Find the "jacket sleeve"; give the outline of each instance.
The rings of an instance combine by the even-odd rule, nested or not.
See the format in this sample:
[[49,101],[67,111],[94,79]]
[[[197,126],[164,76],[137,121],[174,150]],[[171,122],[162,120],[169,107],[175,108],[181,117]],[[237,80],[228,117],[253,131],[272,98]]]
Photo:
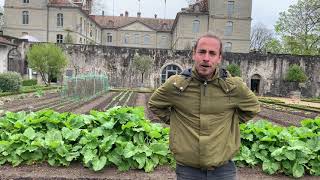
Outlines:
[[239,117],[240,122],[245,122],[255,117],[260,111],[260,105],[258,100],[254,93],[247,87],[245,83],[241,82],[240,82],[238,86],[240,92],[239,93],[237,105],[237,110]]
[[170,111],[172,106],[172,102],[170,100],[170,95],[173,87],[173,83],[172,82],[174,77],[172,75],[169,79],[153,93],[148,103],[149,108],[151,111],[153,113],[162,121],[165,123],[169,124],[170,120],[169,118],[170,116]]

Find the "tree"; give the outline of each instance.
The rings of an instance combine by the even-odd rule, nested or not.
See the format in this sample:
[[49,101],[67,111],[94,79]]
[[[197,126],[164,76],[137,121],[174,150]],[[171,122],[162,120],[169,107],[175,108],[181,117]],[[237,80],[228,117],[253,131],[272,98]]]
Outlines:
[[319,55],[320,41],[320,0],[298,0],[297,4],[290,6],[286,12],[281,12],[278,20],[275,26],[276,31],[282,38],[283,44],[287,53],[305,55]]
[[72,37],[70,33],[71,32],[73,32],[69,29],[65,29],[66,32],[67,30],[67,34],[64,40],[64,43],[73,44],[74,42]]
[[235,64],[229,64],[226,68],[233,77],[237,77],[235,76],[240,77],[241,77],[241,70],[239,66]]
[[68,61],[66,57],[61,48],[53,44],[47,43],[49,44],[35,44],[31,47],[27,53],[27,59],[29,67],[36,71],[40,74],[43,81],[46,85],[50,85],[50,84],[52,77],[57,77],[61,75],[63,71],[63,70],[66,66]]
[[284,53],[284,49],[281,42],[277,39],[275,38],[271,38],[273,39],[268,40],[265,45],[264,50],[266,52],[268,52],[276,54],[280,54]]
[[261,50],[261,51],[265,51],[267,42],[271,40],[273,38],[273,34],[272,30],[268,29],[267,28],[264,24],[260,23],[259,23],[255,25],[254,25],[251,31],[250,40],[250,49]]
[[302,83],[306,81],[307,79],[307,77],[305,73],[301,68],[301,67],[296,64],[289,66],[289,68],[286,76],[286,80],[291,82],[295,82]]
[[137,68],[138,72],[139,70],[141,74],[141,83],[143,84],[144,75],[150,68],[152,64],[152,58],[150,56],[144,55],[141,56],[137,54],[135,54],[133,59],[133,63],[136,70]]

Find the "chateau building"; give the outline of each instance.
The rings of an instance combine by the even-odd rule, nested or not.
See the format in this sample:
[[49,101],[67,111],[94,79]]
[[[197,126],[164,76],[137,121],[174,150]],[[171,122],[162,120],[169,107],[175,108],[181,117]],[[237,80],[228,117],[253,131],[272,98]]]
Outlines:
[[20,37],[27,34],[36,38],[42,42],[68,43],[83,44],[96,44],[110,46],[144,48],[169,49],[181,50],[191,49],[198,37],[204,33],[210,31],[222,38],[224,51],[239,52],[249,52],[251,19],[252,0],[244,0],[240,1],[230,0],[199,0],[178,12],[175,19],[162,19],[155,16],[151,18],[144,18],[140,12],[131,17],[127,11],[119,16],[93,15],[91,15],[92,0],[5,0],[4,8],[5,20],[3,31],[4,35],[16,37]]

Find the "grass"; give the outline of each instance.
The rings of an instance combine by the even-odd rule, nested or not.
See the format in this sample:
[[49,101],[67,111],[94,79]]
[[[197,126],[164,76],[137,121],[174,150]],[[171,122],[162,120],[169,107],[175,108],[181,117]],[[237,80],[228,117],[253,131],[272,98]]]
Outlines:
[[48,86],[40,85],[36,85],[34,86],[22,86],[20,90],[16,92],[2,92],[0,93],[0,97],[8,96],[13,95],[23,94],[27,93],[31,93],[43,90],[44,92],[44,90],[48,90],[57,89],[61,87],[59,86]]

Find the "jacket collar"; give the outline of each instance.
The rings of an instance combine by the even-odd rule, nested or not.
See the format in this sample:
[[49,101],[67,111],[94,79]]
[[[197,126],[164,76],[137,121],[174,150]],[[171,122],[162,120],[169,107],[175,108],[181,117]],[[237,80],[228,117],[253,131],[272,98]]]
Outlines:
[[228,93],[233,90],[236,86],[232,80],[230,78],[231,76],[228,72],[227,78],[225,80],[222,78],[221,77],[221,73],[220,68],[218,65],[216,68],[213,77],[207,80],[204,79],[200,77],[194,65],[192,68],[192,78],[196,79],[201,82],[203,82],[208,81],[206,82],[214,84],[220,87],[226,93]]
[[201,77],[200,76],[197,71],[195,67],[195,64],[192,68],[192,77],[202,82],[208,81],[206,82],[212,81],[218,78],[219,78],[219,67],[217,66],[215,70],[214,75],[209,79],[207,79],[207,80]]

